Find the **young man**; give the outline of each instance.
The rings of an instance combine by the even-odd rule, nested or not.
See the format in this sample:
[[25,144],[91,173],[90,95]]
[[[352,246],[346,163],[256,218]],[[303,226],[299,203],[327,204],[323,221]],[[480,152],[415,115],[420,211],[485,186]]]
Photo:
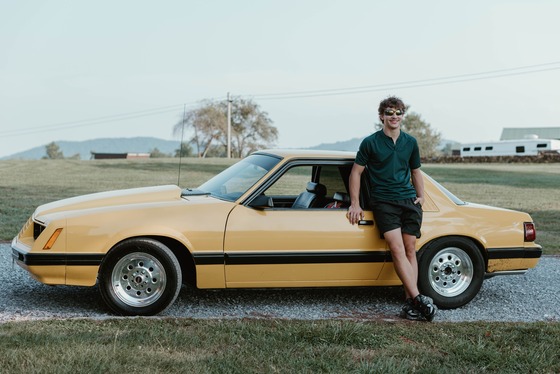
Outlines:
[[424,319],[432,321],[437,311],[432,299],[419,293],[417,285],[418,269],[416,254],[416,239],[420,237],[420,230],[422,219],[422,204],[424,200],[424,185],[420,169],[421,164],[418,145],[415,138],[400,129],[406,107],[398,97],[389,97],[381,102],[378,109],[379,117],[383,125],[382,129],[365,138],[360,145],[350,177],[350,187],[351,205],[348,212],[348,219],[352,225],[363,219],[363,211],[360,205],[360,194],[361,176],[365,169],[371,187],[370,200],[376,224],[389,247],[396,272],[404,286],[406,301],[401,310],[401,317],[409,319]]

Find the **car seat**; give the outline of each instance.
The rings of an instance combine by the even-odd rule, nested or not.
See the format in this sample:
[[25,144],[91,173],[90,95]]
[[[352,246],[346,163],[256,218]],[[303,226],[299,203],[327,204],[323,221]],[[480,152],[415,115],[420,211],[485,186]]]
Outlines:
[[306,209],[312,207],[314,202],[319,198],[323,198],[326,194],[326,186],[320,183],[308,182],[307,184],[306,191],[301,193],[296,199],[293,203],[292,208],[299,209]]
[[348,194],[347,193],[339,192],[335,192],[333,196],[334,201],[326,205],[325,208],[345,208],[349,207],[350,203],[350,198]]

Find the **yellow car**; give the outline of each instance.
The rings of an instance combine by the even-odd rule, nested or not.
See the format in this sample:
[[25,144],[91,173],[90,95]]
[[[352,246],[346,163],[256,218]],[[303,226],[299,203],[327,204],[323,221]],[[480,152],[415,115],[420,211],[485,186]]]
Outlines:
[[[195,189],[183,189],[172,185],[105,192],[65,199],[40,206],[13,240],[12,247],[14,260],[39,281],[51,285],[93,286],[98,282],[101,297],[114,313],[126,315],[152,315],[162,312],[174,302],[184,281],[203,289],[237,288],[386,286],[400,285],[385,241],[381,239],[366,197],[368,186],[364,184],[362,200],[365,216],[359,225],[351,225],[346,217],[349,199],[348,180],[356,153],[326,151],[264,150],[248,156]],[[469,302],[478,292],[485,277],[502,274],[518,274],[536,266],[542,253],[541,247],[535,243],[535,227],[530,216],[525,213],[463,202],[425,174],[425,193],[423,233],[417,242],[419,263],[419,285],[421,292],[431,297],[440,308],[456,308]]]

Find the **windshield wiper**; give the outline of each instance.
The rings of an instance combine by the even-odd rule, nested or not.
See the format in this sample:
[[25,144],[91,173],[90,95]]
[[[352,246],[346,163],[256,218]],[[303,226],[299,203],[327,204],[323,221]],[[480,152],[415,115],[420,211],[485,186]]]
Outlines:
[[182,198],[184,196],[195,196],[210,195],[210,192],[206,192],[201,190],[187,188],[182,190],[181,194]]

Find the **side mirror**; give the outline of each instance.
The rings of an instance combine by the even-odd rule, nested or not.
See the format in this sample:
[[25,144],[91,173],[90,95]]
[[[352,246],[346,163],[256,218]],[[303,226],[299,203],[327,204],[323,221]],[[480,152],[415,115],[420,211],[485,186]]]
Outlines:
[[272,197],[268,197],[264,195],[259,195],[248,204],[250,207],[258,209],[272,208],[274,206]]

